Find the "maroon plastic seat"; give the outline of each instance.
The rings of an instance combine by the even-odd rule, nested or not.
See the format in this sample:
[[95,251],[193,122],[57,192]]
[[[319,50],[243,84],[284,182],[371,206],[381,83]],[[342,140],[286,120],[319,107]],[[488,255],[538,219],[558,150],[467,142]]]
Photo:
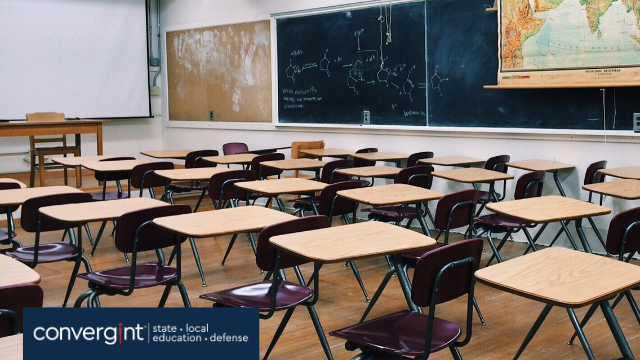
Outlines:
[[[82,294],[75,302],[75,307],[80,307],[84,301],[88,299],[88,307],[93,307],[99,296],[105,295],[112,296],[118,295],[127,296],[131,295],[135,289],[161,285],[165,288],[158,306],[163,308],[173,285],[178,287],[185,307],[191,307],[186,290],[181,280],[181,244],[186,240],[186,236],[175,234],[152,223],[153,218],[185,214],[191,213],[191,208],[187,205],[167,205],[130,212],[122,215],[118,220],[116,227],[115,245],[120,252],[131,253],[131,266],[85,273],[78,276],[78,277],[89,281],[89,290]],[[165,265],[161,249],[171,247],[177,259],[175,268]],[[155,251],[159,261],[139,264],[137,262],[139,252]]]
[[19,285],[0,287],[0,337],[10,336],[18,333],[22,331],[23,315],[23,309],[28,307],[31,308],[38,308],[43,306],[43,292],[39,285],[32,284]]
[[[25,232],[35,233],[35,241],[33,246],[20,247],[8,249],[3,253],[33,268],[40,263],[47,263],[61,261],[71,261],[75,263],[62,307],[65,307],[72,289],[81,263],[85,265],[86,271],[92,271],[88,260],[83,255],[82,238],[80,230],[75,238],[73,230],[68,228],[75,226],[76,224],[69,225],[52,219],[39,213],[40,207],[58,205],[90,202],[94,201],[89,193],[69,193],[63,194],[50,195],[28,199],[23,203],[21,213],[21,226]],[[40,238],[41,232],[58,231],[60,230],[68,230],[70,234],[70,243],[40,244]]]
[[[487,204],[496,200],[493,196],[495,194],[497,201],[501,201],[504,199],[506,191],[506,180],[503,180],[502,192],[498,193],[495,189],[495,181],[492,185],[494,194],[490,191],[479,191],[478,199],[478,203],[480,206],[476,214],[477,217],[482,211]],[[501,155],[489,158],[485,163],[484,169],[500,172],[506,174],[508,170],[508,166],[506,165],[510,160],[510,155]]]
[[[93,199],[99,201],[104,201],[121,199],[130,197],[130,192],[124,193],[121,184],[121,180],[127,180],[130,189],[129,179],[130,177],[130,171],[112,172],[97,172],[93,173],[95,178],[98,182],[103,182],[103,191],[100,193],[92,193]],[[113,158],[103,159],[98,161],[112,161],[133,160],[137,160],[133,157],[115,157]],[[117,186],[117,191],[106,191],[107,181],[115,181]]]
[[[209,185],[208,194],[212,201],[215,208],[218,209],[224,208],[227,203],[231,207],[238,207],[241,200],[248,201],[248,196],[247,191],[233,185],[238,182],[248,181],[252,181],[256,180],[256,173],[251,170],[233,170],[231,171],[214,174],[209,181]],[[224,265],[229,254],[237,238],[237,234],[234,234],[229,244],[222,261],[221,265]],[[248,238],[255,255],[256,253],[256,245],[252,233],[247,233]]]
[[[11,225],[11,227],[15,226],[13,223],[13,218],[12,213],[16,211],[20,206],[9,206],[2,209],[0,211],[4,212],[7,216],[7,220]],[[20,184],[13,182],[0,182],[0,191],[3,190],[20,189]],[[0,228],[0,244],[8,245],[9,236],[9,232],[8,228]],[[13,246],[22,246],[22,244],[15,240],[16,234],[13,230],[11,236],[12,241],[11,242]]]
[[[135,275],[135,288],[144,288],[164,284],[177,278],[177,269],[158,262],[154,262],[137,265]],[[131,268],[129,266],[112,269],[103,270],[79,275],[79,277],[101,286],[122,290],[127,289],[130,284],[130,278]]]
[[[429,314],[421,314],[405,310],[331,332],[330,335],[347,340],[345,347],[351,351],[359,349],[363,352],[363,358],[371,359],[386,358],[385,353],[390,353],[395,355],[425,358],[432,353],[448,347],[456,359],[461,358],[458,349],[469,343],[472,331],[472,308],[474,289],[474,273],[478,267],[482,251],[482,239],[472,239],[437,248],[426,253],[418,260],[414,274],[411,298],[418,307],[429,307]],[[435,317],[436,305],[461,297],[467,295],[466,335],[462,341],[458,341],[463,332],[458,324]]]
[[254,171],[257,175],[257,179],[261,180],[266,179],[270,176],[279,176],[283,171],[278,169],[264,166],[261,166],[260,162],[270,161],[285,160],[285,155],[281,153],[267,153],[269,154],[258,155],[252,159],[249,169]]
[[[531,247],[536,250],[535,243],[527,228],[532,228],[538,225],[536,223],[524,222],[520,219],[505,215],[493,213],[481,216],[475,219],[475,227],[483,231],[479,234],[486,233],[489,244],[493,250],[493,254],[487,263],[487,267],[491,263],[494,258],[497,258],[498,262],[503,262],[499,252],[506,241],[512,233],[517,232],[522,229],[528,240]],[[518,179],[514,193],[514,200],[541,196],[543,188],[543,182],[545,175],[545,171],[535,171],[523,175]],[[492,234],[497,233],[506,233],[497,248],[492,239]]]
[[[606,168],[607,164],[607,160],[602,160],[589,165],[585,173],[584,185],[587,185],[604,182],[605,180],[605,175],[597,171]],[[591,217],[586,218],[589,222],[603,248],[606,250],[605,242],[598,228]],[[593,191],[588,191],[588,201],[592,202]],[[599,204],[602,205],[604,197],[604,195],[600,194]],[[607,250],[607,255],[611,255],[608,252]]]
[[[354,167],[376,166],[375,165],[376,161],[365,160],[356,158],[354,158]],[[367,153],[378,152],[378,148],[364,148],[356,151],[355,153]],[[358,180],[362,182],[363,186],[363,187],[372,186],[374,182],[374,178],[371,178],[371,181],[363,179],[358,178]]]
[[[173,195],[177,193],[186,193],[200,191],[201,193],[200,197],[194,209],[196,213],[207,190],[209,185],[208,181],[172,181],[167,188],[167,194],[171,203],[174,204]],[[216,150],[199,150],[190,152],[186,155],[185,162],[185,169],[193,168],[212,167],[218,166],[217,164],[202,160],[203,157],[214,156],[218,156],[219,152]]]
[[[279,235],[324,228],[329,224],[326,216],[312,216],[296,219],[266,227],[259,235],[256,262],[259,268],[268,273],[263,282],[215,292],[199,296],[203,299],[214,301],[214,306],[241,307],[260,308],[260,319],[270,319],[277,310],[287,310],[274,336],[264,357],[266,360],[278,340],[295,308],[299,305],[307,307],[327,358],[332,358],[331,352],[318,317],[314,307],[313,290],[304,284],[299,284],[283,281],[281,277],[282,270],[299,266],[309,262],[288,252],[280,252],[279,267],[276,266],[276,259],[279,251],[269,243],[270,238]],[[312,279],[314,286],[318,285],[317,272]],[[272,281],[267,281],[272,274]]]
[[231,155],[239,153],[243,153],[248,152],[248,146],[244,143],[240,143],[235,142],[231,143],[227,143],[222,146],[223,154],[224,155]]
[[430,151],[426,151],[424,152],[420,152],[411,154],[408,158],[406,167],[411,167],[421,165],[418,161],[422,159],[434,158],[434,153]]
[[[399,223],[405,219],[409,219],[407,227],[411,225],[413,219],[418,219],[421,226],[422,230],[425,235],[430,235],[430,234],[423,217],[416,207],[406,204],[399,206],[392,206],[378,207],[363,209],[362,212],[368,212],[370,220]],[[429,190],[432,186],[433,178],[432,173],[434,169],[431,165],[420,165],[418,166],[408,167],[400,171],[396,179],[395,183],[406,184],[424,188]],[[424,203],[426,213],[431,217],[428,211],[428,205]]]

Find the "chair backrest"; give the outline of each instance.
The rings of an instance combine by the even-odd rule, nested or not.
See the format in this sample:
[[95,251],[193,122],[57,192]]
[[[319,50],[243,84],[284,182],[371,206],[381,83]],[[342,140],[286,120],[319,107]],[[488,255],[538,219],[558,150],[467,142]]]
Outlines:
[[484,169],[491,170],[504,173],[507,173],[508,167],[506,164],[510,161],[510,156],[508,155],[502,155],[498,156],[495,156],[488,159],[485,163]]
[[434,157],[434,153],[430,151],[426,151],[424,152],[420,152],[411,154],[409,157],[407,161],[407,167],[411,167],[419,165],[418,160],[423,159],[429,158],[433,158]]
[[247,144],[243,143],[231,142],[233,143],[227,143],[222,146],[223,154],[224,155],[232,155],[234,154],[248,152],[248,148]]
[[250,167],[250,169],[256,172],[257,178],[258,180],[265,179],[269,176],[276,176],[282,173],[282,170],[274,168],[261,166],[260,163],[266,161],[285,160],[285,155],[281,153],[276,153],[267,154],[259,155],[253,158]]
[[307,155],[300,153],[300,150],[319,149],[324,149],[325,145],[324,140],[314,141],[301,142],[297,141],[292,143],[291,148],[291,158],[294,159],[309,157]]
[[598,170],[605,169],[607,165],[606,159],[601,161],[595,162],[589,165],[585,173],[584,185],[587,185],[597,183],[604,182],[605,178],[605,175],[598,172]]
[[[3,190],[20,189],[21,187],[19,183],[11,182],[0,182],[0,191]],[[19,208],[19,204],[15,206],[10,206],[9,208],[9,212],[14,212]],[[6,208],[2,209],[0,209],[0,213],[1,213],[5,214]]]
[[607,235],[606,243],[606,247],[609,253],[615,255],[619,255],[619,259],[622,260],[625,253],[629,253],[631,254],[640,250],[640,207],[631,209],[620,212],[612,218]]
[[[94,201],[90,193],[67,193],[65,194],[57,194],[31,198],[25,201],[22,206],[20,223],[22,228],[27,232],[34,233],[37,231],[37,226],[40,207],[68,204],[90,202]],[[41,216],[41,220],[40,231],[42,232],[68,229],[70,225],[52,219],[46,216]]]
[[353,213],[356,209],[357,203],[351,200],[338,196],[336,192],[343,190],[354,189],[362,187],[362,182],[358,180],[349,180],[346,181],[330,184],[322,190],[318,206],[318,211],[319,215],[326,215],[330,220],[334,216],[344,215]]
[[199,150],[193,151],[188,153],[185,158],[185,168],[195,168],[210,167],[214,167],[218,164],[206,161],[205,161],[200,158],[204,157],[213,156],[218,156],[219,152],[216,150]]
[[[65,121],[65,113],[47,112],[40,112],[38,113],[32,113],[26,114],[26,118],[27,122],[44,122]],[[29,136],[30,142],[30,147],[34,149],[35,144],[42,143],[62,143],[62,146],[66,146],[66,135],[55,136],[37,137],[33,136]]]
[[349,176],[341,174],[334,172],[339,169],[352,168],[354,167],[354,159],[342,159],[328,162],[323,166],[320,178],[321,182],[330,184],[332,183],[345,181],[349,180]]
[[178,205],[167,205],[129,212],[124,214],[118,218],[116,225],[115,245],[118,250],[124,253],[132,253],[137,232],[138,238],[137,252],[140,252],[159,249],[176,245],[176,238],[181,242],[185,241],[187,237],[182,235],[178,235],[168,230],[151,223],[138,230],[140,226],[156,218],[191,213],[191,209],[189,205],[183,204]]
[[451,229],[472,225],[479,193],[477,189],[469,189],[445,195],[439,200],[437,204],[434,224],[437,229],[445,233],[445,239],[444,243],[448,245],[448,236]]
[[[375,161],[366,160],[355,158],[354,159],[354,167],[358,167],[373,166],[375,165]],[[378,148],[364,148],[356,151],[356,153],[367,153],[378,152]]]
[[542,194],[543,186],[543,182],[545,175],[545,171],[535,171],[523,175],[518,179],[514,193],[514,199],[518,200],[519,199],[535,197],[540,197]]
[[222,201],[236,199],[242,200],[247,198],[247,191],[244,190],[235,186],[234,183],[244,181],[252,181],[256,180],[256,173],[251,170],[234,170],[215,174],[209,180],[208,196],[214,201]]
[[474,273],[478,268],[482,254],[483,242],[479,237],[454,243],[448,246],[438,247],[422,255],[416,264],[413,279],[411,294],[411,298],[416,305],[422,307],[430,307],[438,273],[448,264],[470,258],[475,260],[475,264],[469,262],[444,272],[441,277],[436,300],[437,304],[449,301],[468,293],[473,279]]
[[30,307],[36,308],[43,306],[43,290],[37,284],[24,284],[22,285],[0,287],[0,313],[3,310],[9,310],[15,313],[18,318],[18,323],[11,317],[4,314],[0,315],[0,337],[12,335],[16,333],[16,327],[20,332],[22,328],[23,308]]
[[[328,227],[328,220],[326,216],[318,215],[320,216],[310,216],[296,219],[272,225],[264,228],[259,234],[257,246],[256,263],[261,270],[266,271],[273,271],[275,267],[277,249],[271,245],[269,241],[271,237],[287,234],[324,228]],[[288,252],[282,251],[280,259],[279,268],[284,269],[304,264],[310,261],[296,256]]]
[[165,185],[166,179],[154,173],[155,170],[167,170],[174,169],[174,164],[171,162],[164,161],[166,162],[154,162],[137,165],[131,170],[131,186],[140,189],[144,189],[163,186]]
[[[102,172],[96,171],[94,174],[95,179],[99,181],[110,181],[125,180],[129,179],[129,171],[115,172]],[[112,161],[133,160],[137,160],[133,157],[113,157],[115,158],[110,158],[99,160],[100,161]],[[106,174],[106,179],[105,177]]]
[[403,169],[399,172],[397,177],[395,183],[406,184],[424,188],[426,189],[430,189],[432,185],[433,181],[433,177],[432,173],[434,170],[433,166],[429,165],[420,165],[418,166],[414,166]]

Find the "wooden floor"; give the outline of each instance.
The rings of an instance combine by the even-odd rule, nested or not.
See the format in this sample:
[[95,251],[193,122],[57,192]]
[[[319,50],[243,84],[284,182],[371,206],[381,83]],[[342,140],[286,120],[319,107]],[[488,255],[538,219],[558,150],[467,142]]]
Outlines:
[[[460,350],[465,359],[508,359],[512,358],[529,329],[543,308],[542,304],[477,284],[476,297],[487,322],[483,327],[476,316],[473,323],[473,336],[470,344]],[[211,307],[211,302],[199,299],[200,295],[217,290],[260,281],[261,277],[246,237],[239,237],[225,266],[219,265],[231,237],[225,237],[198,239],[197,243],[208,286],[203,287],[191,252],[185,242],[183,261],[183,279],[193,307]],[[367,305],[350,268],[336,264],[323,267],[320,274],[320,297],[316,309],[326,333],[356,323]],[[572,346],[566,344],[573,331],[565,310],[555,307],[521,358],[526,359],[586,359],[579,342]],[[295,312],[270,359],[323,359],[324,355],[307,311],[302,307]],[[61,306],[72,267],[71,263],[40,264],[36,269],[42,276],[41,284],[45,295],[45,306],[54,307]],[[613,359],[621,356],[602,315],[599,311],[584,330],[597,359]],[[155,307],[161,295],[162,288],[136,290],[131,297],[101,298],[104,307]],[[640,357],[640,326],[636,321],[627,302],[623,302],[614,310],[634,354]],[[88,257],[95,270],[126,265],[122,254],[115,249],[112,237],[106,236],[101,242],[94,257]],[[393,278],[369,318],[405,309],[406,305],[397,281]],[[384,258],[357,261],[360,273],[370,295],[374,293],[387,268]],[[438,316],[464,325],[464,300],[459,299],[438,307]],[[272,319],[260,322],[261,355],[263,355],[283,314],[276,314]],[[343,340],[328,337],[334,357],[338,359],[349,359],[357,354],[345,350]],[[519,256],[525,249],[524,244],[507,244],[502,252],[505,259]],[[78,279],[72,294],[72,303],[87,287],[86,282]],[[166,306],[181,307],[183,302],[175,288]],[[18,229],[18,239],[25,244],[33,244],[33,235]],[[430,356],[431,359],[450,359],[451,355],[447,350]],[[42,240],[53,242],[60,238],[61,233],[50,233]],[[489,246],[485,244],[487,251],[483,255],[483,267],[490,254]],[[306,278],[311,274],[311,265],[302,268]],[[99,224],[90,224],[93,234],[97,233]],[[140,260],[154,260],[150,253]],[[578,309],[578,314],[581,318],[586,309]],[[193,205],[195,199],[185,201]]]

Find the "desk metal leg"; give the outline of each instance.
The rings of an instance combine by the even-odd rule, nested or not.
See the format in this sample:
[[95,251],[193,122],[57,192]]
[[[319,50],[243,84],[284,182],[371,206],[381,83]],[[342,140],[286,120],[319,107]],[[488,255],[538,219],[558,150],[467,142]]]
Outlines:
[[620,327],[618,322],[608,301],[606,300],[600,302],[600,306],[614,337],[619,348],[621,352],[624,357],[630,359],[634,359],[632,352]]
[[518,359],[528,344],[532,339],[554,305],[547,304],[537,319],[525,338],[519,349],[514,357],[514,360]]
[[587,356],[589,360],[595,360],[593,353],[588,343],[584,333],[581,328],[574,310],[567,307],[567,312],[576,332],[577,332],[579,338]]
[[580,218],[575,220],[575,227],[584,249],[586,253],[592,253],[592,249],[591,249],[587,239],[582,228],[582,218]]
[[558,189],[560,193],[563,197],[566,197],[566,195],[560,182],[558,178],[558,171],[552,171],[553,177]]
[[416,203],[416,209],[418,217],[418,221],[421,227],[424,234],[430,237],[431,237],[431,234],[429,229],[424,218],[425,214],[422,210],[421,202],[417,202],[419,203]]
[[560,222],[563,230],[564,230],[568,237],[572,245],[575,250],[578,250],[577,246],[575,242],[575,241],[570,233],[569,229],[567,227],[567,223],[569,222],[566,223],[562,221]]
[[391,267],[385,276],[382,281],[368,305],[359,322],[363,323],[370,311],[373,307],[377,301],[382,292],[393,275],[395,271],[394,267]]

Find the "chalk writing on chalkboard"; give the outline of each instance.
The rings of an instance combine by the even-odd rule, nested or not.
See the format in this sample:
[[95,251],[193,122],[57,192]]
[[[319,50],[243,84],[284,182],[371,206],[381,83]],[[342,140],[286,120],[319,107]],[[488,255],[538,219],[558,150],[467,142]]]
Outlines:
[[425,45],[425,4],[420,2],[380,6],[362,9],[281,19],[277,19],[279,122],[358,124],[363,122],[362,111],[370,111],[372,124],[407,125],[426,126],[426,95],[427,91]]

